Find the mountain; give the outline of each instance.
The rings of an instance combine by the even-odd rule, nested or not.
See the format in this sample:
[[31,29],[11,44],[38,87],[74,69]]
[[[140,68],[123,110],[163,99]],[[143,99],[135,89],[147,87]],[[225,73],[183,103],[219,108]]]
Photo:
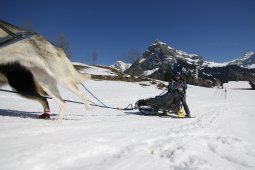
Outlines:
[[238,66],[247,68],[251,69],[255,69],[255,52],[246,52],[244,56],[237,59],[229,62],[229,65],[238,65]]
[[206,86],[213,86],[224,82],[240,80],[249,80],[255,78],[255,69],[250,69],[254,64],[254,53],[248,53],[243,57],[237,60],[231,62],[221,63],[217,63],[205,61],[201,56],[194,54],[189,54],[180,50],[177,50],[158,40],[157,40],[152,44],[148,48],[139,59],[132,64],[130,68],[124,72],[128,74],[133,74],[137,76],[146,76],[151,77],[157,79],[168,81],[173,78],[175,71],[181,71],[188,82],[188,83],[197,85]]
[[123,61],[117,61],[116,63],[110,66],[111,67],[116,69],[120,71],[121,72],[123,72],[129,68],[132,64],[121,62]]

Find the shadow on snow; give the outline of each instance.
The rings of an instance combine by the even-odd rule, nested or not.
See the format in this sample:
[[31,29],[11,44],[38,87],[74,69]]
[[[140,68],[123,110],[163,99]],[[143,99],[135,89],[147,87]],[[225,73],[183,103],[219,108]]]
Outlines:
[[0,109],[0,116],[8,117],[12,117],[27,118],[38,119],[38,118],[41,113],[42,112],[32,112],[22,111],[14,110],[4,109]]

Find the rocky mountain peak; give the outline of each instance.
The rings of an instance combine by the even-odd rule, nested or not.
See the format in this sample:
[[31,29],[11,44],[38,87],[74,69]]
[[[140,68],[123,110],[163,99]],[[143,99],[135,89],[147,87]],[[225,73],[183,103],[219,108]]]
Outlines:
[[158,79],[167,81],[173,78],[173,74],[177,71],[182,71],[187,80],[191,84],[195,84],[205,86],[210,86],[217,82],[223,82],[241,80],[248,80],[255,76],[255,69],[253,70],[247,69],[248,67],[255,66],[255,56],[254,52],[250,52],[246,53],[244,57],[238,59],[231,62],[221,63],[208,62],[203,60],[201,56],[194,54],[189,54],[183,51],[173,48],[169,46],[165,43],[157,39],[147,49],[139,59],[132,64],[130,68],[125,71],[125,73],[138,76],[146,76]]
[[189,54],[180,50],[176,50],[175,48],[171,47],[158,39],[156,39],[153,44],[149,46],[147,50],[145,51],[141,60],[143,60],[148,57],[151,58],[154,56],[154,58],[162,60],[162,62],[168,61],[169,62],[176,63],[178,59],[179,60],[183,60],[182,61],[197,65],[202,65],[204,62],[201,56],[194,54]]

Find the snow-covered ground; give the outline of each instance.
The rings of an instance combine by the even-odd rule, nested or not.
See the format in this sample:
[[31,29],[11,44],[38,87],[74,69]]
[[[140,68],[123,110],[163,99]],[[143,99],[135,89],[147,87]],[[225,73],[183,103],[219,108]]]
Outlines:
[[76,62],[73,62],[73,65],[86,67],[83,69],[79,71],[82,73],[86,73],[96,75],[103,75],[112,76],[116,76],[116,73],[112,72],[111,70],[106,68],[102,68],[95,66],[84,64]]
[[[82,104],[67,103],[66,112],[61,123],[50,120],[40,120],[36,118],[42,109],[40,105],[33,101],[22,98],[14,94],[0,92],[0,170],[14,169],[39,170],[54,170],[58,169],[65,170],[73,169],[100,170],[119,170],[192,169],[198,169],[202,170],[209,169],[215,170],[226,169],[232,170],[239,169],[255,169],[255,136],[254,132],[255,126],[255,106],[254,101],[255,91],[248,90],[247,82],[232,82],[226,85],[226,97],[223,89],[197,87],[189,85],[187,92],[187,100],[192,114],[196,118],[186,119],[162,118],[155,116],[143,116],[137,110],[131,111],[114,110],[95,107],[93,111],[86,111]],[[142,86],[137,83],[133,83],[113,81],[100,81],[90,80],[84,84],[100,99],[106,104],[115,107],[124,107],[131,103],[135,103],[138,99],[152,97],[161,93],[155,86]],[[80,100],[65,89],[60,90],[65,99]],[[54,119],[58,110],[57,104],[49,100]],[[89,100],[97,102],[88,93]]]

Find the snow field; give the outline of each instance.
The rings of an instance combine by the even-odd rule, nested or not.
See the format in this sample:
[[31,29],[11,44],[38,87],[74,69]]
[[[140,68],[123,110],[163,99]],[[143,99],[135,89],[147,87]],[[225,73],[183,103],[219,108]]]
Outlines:
[[[131,111],[114,110],[95,107],[93,111],[86,111],[83,105],[67,103],[63,121],[59,122],[35,119],[42,109],[40,105],[33,101],[22,98],[14,94],[0,93],[0,169],[84,169],[112,170],[173,169],[255,169],[255,141],[254,132],[255,106],[253,102],[255,91],[248,90],[247,82],[232,82],[225,85],[227,89],[226,99],[224,90],[220,89],[189,86],[187,93],[187,100],[192,114],[195,118],[185,119],[161,118],[157,116],[143,116],[137,110]],[[98,81],[92,80],[85,83],[86,87],[107,105],[115,107],[125,107],[130,103],[134,104],[139,99],[152,97],[161,93],[155,86],[141,86],[137,83],[132,83],[113,81]],[[79,101],[79,99],[65,89],[61,88],[61,95],[66,99]],[[55,102],[49,100],[54,118],[57,116],[58,108]],[[86,93],[89,100],[100,104],[87,93]]]

